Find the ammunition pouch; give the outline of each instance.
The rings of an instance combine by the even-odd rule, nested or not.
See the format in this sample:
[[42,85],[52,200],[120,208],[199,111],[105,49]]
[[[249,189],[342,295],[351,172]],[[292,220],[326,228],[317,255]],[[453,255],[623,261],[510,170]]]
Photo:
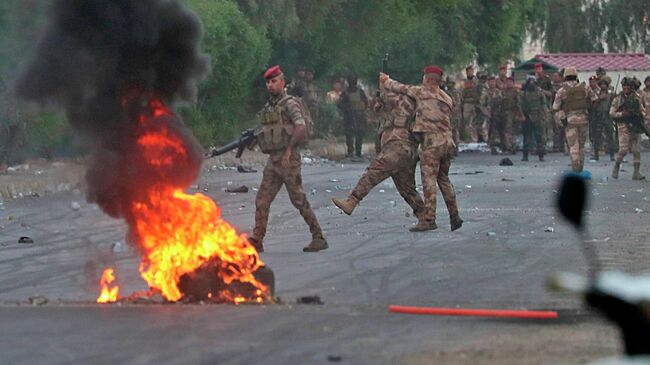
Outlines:
[[290,143],[291,137],[293,133],[293,126],[291,125],[275,124],[277,125],[263,125],[261,130],[257,138],[258,145],[263,153],[272,153],[286,150]]
[[566,112],[587,110],[589,103],[587,92],[582,84],[571,87],[567,87],[567,91],[566,98],[563,103],[562,109]]

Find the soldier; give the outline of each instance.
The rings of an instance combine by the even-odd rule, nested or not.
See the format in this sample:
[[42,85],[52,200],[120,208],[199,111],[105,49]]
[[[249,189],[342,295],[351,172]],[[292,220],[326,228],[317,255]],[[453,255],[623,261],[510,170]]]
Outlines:
[[646,124],[650,124],[650,76],[647,76],[644,81],[645,88],[641,94],[641,98],[644,109],[646,112],[645,118],[646,122]]
[[642,119],[645,111],[641,103],[640,96],[634,92],[634,81],[626,76],[622,81],[622,93],[614,98],[610,107],[609,114],[617,123],[619,139],[619,148],[612,174],[613,178],[617,179],[619,175],[620,165],[629,150],[633,155],[634,161],[633,163],[634,167],[633,180],[645,180],[644,176],[640,174],[640,158],[641,156],[639,148],[640,134],[644,132],[644,127]]
[[567,67],[564,72],[564,77],[565,81],[562,87],[557,91],[553,106],[553,110],[555,113],[556,123],[564,125],[566,137],[569,148],[572,168],[574,172],[582,172],[584,167],[584,145],[586,141],[588,130],[587,108],[589,107],[591,101],[595,101],[599,98],[586,84],[577,82],[577,70],[573,67]]
[[467,80],[471,81],[474,85],[478,84],[478,79],[475,75],[475,70],[472,64],[465,67],[466,79]]
[[488,74],[485,72],[479,72],[478,75],[479,83],[475,86],[476,90],[475,92],[478,100],[479,101],[476,105],[476,116],[474,120],[474,126],[472,130],[477,136],[477,140],[486,143],[490,142],[488,137],[489,133],[488,119],[481,106],[480,98],[488,87],[487,82],[488,78]]
[[505,86],[507,79],[507,65],[503,64],[499,66],[499,75],[496,81],[496,85],[498,89],[502,90],[506,87]]
[[501,141],[504,153],[514,154],[516,149],[514,143],[514,132],[517,120],[521,118],[522,113],[521,109],[520,94],[519,90],[514,86],[514,77],[508,77],[503,93],[503,97],[501,107],[503,122],[503,129]]
[[[553,121],[553,152],[560,152],[564,153],[565,151],[566,138],[565,135],[564,126]],[[551,107],[552,109],[552,104],[555,99],[556,92],[562,87],[563,82],[563,78],[562,73],[558,71],[552,74],[552,86]],[[551,115],[551,119],[554,120],[554,119]]]
[[266,235],[270,206],[283,184],[286,188],[291,202],[298,210],[308,225],[313,238],[310,244],[303,248],[303,252],[315,252],[329,248],[316,217],[308,202],[302,187],[300,145],[306,141],[306,125],[305,116],[301,102],[294,97],[285,93],[285,79],[280,67],[276,65],[268,69],[264,74],[270,96],[264,107],[259,114],[262,126],[257,142],[263,152],[269,154],[268,160],[263,172],[262,180],[256,198],[255,225],[253,233],[249,240],[260,253],[264,251],[263,240]]
[[465,141],[476,142],[478,141],[478,134],[476,130],[475,125],[477,106],[479,102],[479,97],[476,93],[476,86],[471,79],[466,79],[461,93],[461,110],[462,114],[461,133],[461,140]]
[[536,152],[540,161],[544,161],[545,147],[546,146],[545,129],[547,121],[547,111],[548,113],[546,98],[544,93],[537,83],[535,76],[529,76],[525,85],[522,99],[522,107],[525,118],[522,128],[524,140],[523,156],[522,161],[528,161],[529,152],[533,150],[533,143],[536,147]]
[[480,101],[480,105],[482,112],[486,117],[489,131],[489,145],[491,149],[491,153],[494,155],[498,154],[497,146],[501,146],[503,127],[501,110],[502,98],[502,92],[497,86],[497,80],[495,76],[492,75],[488,77],[488,86],[482,94]]
[[[543,92],[547,102],[547,110],[550,110],[552,106],[553,88],[553,82],[550,76],[543,71],[543,65],[541,62],[535,64],[535,75],[537,84]],[[554,122],[551,113],[546,112],[546,116],[547,118],[544,122],[544,134],[545,136],[553,134]]]
[[590,115],[593,113],[589,122],[594,124],[591,126],[593,147],[594,150],[592,159],[599,161],[599,152],[602,151],[609,153],[611,161],[615,161],[616,144],[614,138],[615,133],[613,124],[609,115],[609,111],[611,100],[611,96],[609,92],[609,84],[604,80],[599,80],[598,95],[598,100],[594,102]]
[[448,75],[446,79],[447,91],[448,95],[452,98],[453,104],[451,119],[452,133],[454,143],[456,147],[454,149],[454,155],[458,155],[458,146],[460,142],[460,131],[462,120],[461,97],[461,93],[455,86],[455,81]]
[[380,125],[381,147],[377,156],[370,164],[354,188],[345,200],[332,199],[333,203],[349,216],[362,199],[377,185],[389,177],[392,178],[399,193],[412,209],[414,214],[420,222],[424,209],[424,203],[416,189],[415,180],[415,170],[417,162],[417,145],[411,134],[415,112],[415,101],[408,96],[387,91],[380,85],[381,91],[372,108],[377,112]]
[[332,88],[326,95],[326,102],[332,104],[338,104],[339,101],[342,93],[342,89],[343,87],[342,82],[340,79],[336,79],[333,83]]
[[339,105],[342,111],[345,127],[345,131],[347,150],[347,157],[352,157],[354,153],[359,158],[361,157],[362,147],[367,121],[366,108],[367,110],[368,100],[364,91],[359,87],[356,75],[350,75],[348,78],[348,88],[342,93]]
[[461,227],[463,222],[459,215],[454,189],[448,176],[454,146],[451,132],[450,117],[453,106],[453,100],[439,88],[442,82],[443,70],[436,66],[426,66],[421,86],[405,85],[393,80],[386,74],[380,72],[380,83],[384,85],[385,89],[412,97],[416,102],[416,116],[413,130],[416,140],[420,145],[420,165],[424,194],[425,209],[421,219],[411,231],[426,231],[436,229],[436,202],[437,184],[440,188],[450,216],[451,230],[455,231]]

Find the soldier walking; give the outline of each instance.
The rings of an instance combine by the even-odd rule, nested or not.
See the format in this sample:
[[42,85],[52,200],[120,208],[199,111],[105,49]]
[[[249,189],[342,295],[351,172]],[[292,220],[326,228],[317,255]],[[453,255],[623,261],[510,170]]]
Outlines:
[[305,113],[300,101],[285,92],[285,79],[280,67],[276,65],[268,69],[264,75],[270,96],[267,102],[259,114],[261,121],[261,130],[257,138],[257,142],[262,152],[269,155],[263,174],[262,180],[256,198],[255,225],[252,236],[248,239],[259,252],[264,252],[263,240],[266,235],[270,206],[283,184],[286,188],[291,202],[300,213],[309,227],[312,235],[312,239],[309,245],[303,248],[303,252],[315,252],[329,248],[318,221],[307,199],[302,186],[300,146],[307,140]]
[[365,133],[367,122],[367,116],[366,112],[368,101],[366,94],[358,85],[358,78],[354,75],[348,76],[348,88],[342,93],[339,105],[343,115],[347,149],[347,157],[355,156],[361,158],[363,139]]
[[634,166],[633,180],[645,180],[644,176],[640,174],[640,160],[641,156],[639,148],[640,134],[645,132],[645,128],[643,118],[645,111],[641,103],[641,98],[634,90],[634,81],[626,77],[622,81],[622,93],[615,97],[612,102],[609,113],[612,118],[616,121],[618,129],[619,139],[619,149],[614,167],[612,173],[612,177],[618,179],[621,164],[628,151],[632,153],[634,160],[633,164]]
[[529,76],[524,87],[522,108],[525,119],[522,126],[524,141],[523,156],[522,161],[528,161],[529,153],[534,150],[540,161],[544,161],[546,142],[546,133],[547,115],[548,111],[546,97],[543,91],[537,83],[535,76]]
[[514,77],[508,77],[503,93],[501,108],[503,119],[503,130],[501,140],[504,153],[514,154],[516,149],[514,143],[514,132],[517,121],[522,115],[520,95],[519,90],[514,86]]
[[496,77],[491,74],[488,78],[488,86],[481,95],[480,102],[481,111],[484,114],[487,121],[488,137],[488,143],[491,149],[491,153],[494,155],[498,154],[497,147],[501,145],[503,130],[501,107],[502,101],[502,92],[497,86]]
[[346,214],[350,215],[362,199],[377,185],[389,177],[393,180],[398,191],[412,209],[414,214],[420,222],[424,211],[424,203],[416,189],[415,180],[415,172],[417,161],[417,145],[411,134],[414,120],[416,103],[411,97],[385,90],[380,84],[381,91],[373,107],[380,125],[381,147],[377,156],[370,164],[354,188],[343,201],[333,197],[332,202]]
[[440,87],[443,75],[443,70],[436,66],[426,66],[424,70],[422,85],[405,85],[393,80],[386,74],[380,72],[380,83],[384,85],[385,89],[409,96],[416,101],[416,116],[413,131],[416,140],[420,145],[420,164],[422,181],[424,188],[424,213],[416,226],[410,230],[415,231],[426,231],[436,229],[436,200],[437,188],[439,186],[449,213],[452,232],[459,229],[463,222],[459,215],[454,188],[448,176],[449,170],[454,149],[450,121],[451,112],[453,107],[453,101]]
[[556,114],[556,123],[564,125],[567,142],[570,154],[572,168],[574,172],[582,172],[584,167],[584,146],[587,138],[588,128],[587,110],[591,101],[596,101],[598,97],[588,85],[578,82],[576,69],[573,67],[567,67],[564,72],[564,85],[557,91],[553,106],[553,110]]
[[615,132],[612,120],[609,115],[609,111],[611,102],[611,96],[609,92],[609,85],[606,80],[599,80],[597,90],[598,96],[598,100],[594,102],[590,114],[591,118],[590,123],[593,123],[592,130],[593,155],[592,158],[597,161],[599,160],[599,152],[605,152],[609,154],[611,161],[615,161],[616,146],[615,137]]

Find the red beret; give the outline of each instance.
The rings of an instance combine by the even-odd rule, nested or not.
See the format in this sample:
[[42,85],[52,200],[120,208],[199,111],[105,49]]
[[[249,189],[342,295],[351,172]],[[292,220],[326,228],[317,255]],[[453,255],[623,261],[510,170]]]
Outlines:
[[424,67],[424,74],[439,74],[437,75],[443,76],[443,71],[440,67],[432,65],[431,65]]
[[543,68],[543,64],[541,63],[535,63],[534,67],[536,68],[534,69],[539,69],[537,68],[541,69]]
[[501,70],[507,70],[507,65],[500,65],[499,68]]
[[282,71],[279,65],[277,65],[270,67],[264,74],[264,78],[266,79],[270,79],[280,75],[282,74]]

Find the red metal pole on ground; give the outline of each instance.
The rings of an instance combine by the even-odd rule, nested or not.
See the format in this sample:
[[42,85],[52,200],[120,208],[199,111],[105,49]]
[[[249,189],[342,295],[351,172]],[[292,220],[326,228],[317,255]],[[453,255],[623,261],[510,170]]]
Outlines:
[[469,309],[447,308],[421,307],[390,305],[388,310],[395,313],[426,315],[453,316],[468,316],[489,317],[512,318],[548,319],[558,318],[558,313],[554,311],[540,311],[518,310],[504,310],[482,309]]

